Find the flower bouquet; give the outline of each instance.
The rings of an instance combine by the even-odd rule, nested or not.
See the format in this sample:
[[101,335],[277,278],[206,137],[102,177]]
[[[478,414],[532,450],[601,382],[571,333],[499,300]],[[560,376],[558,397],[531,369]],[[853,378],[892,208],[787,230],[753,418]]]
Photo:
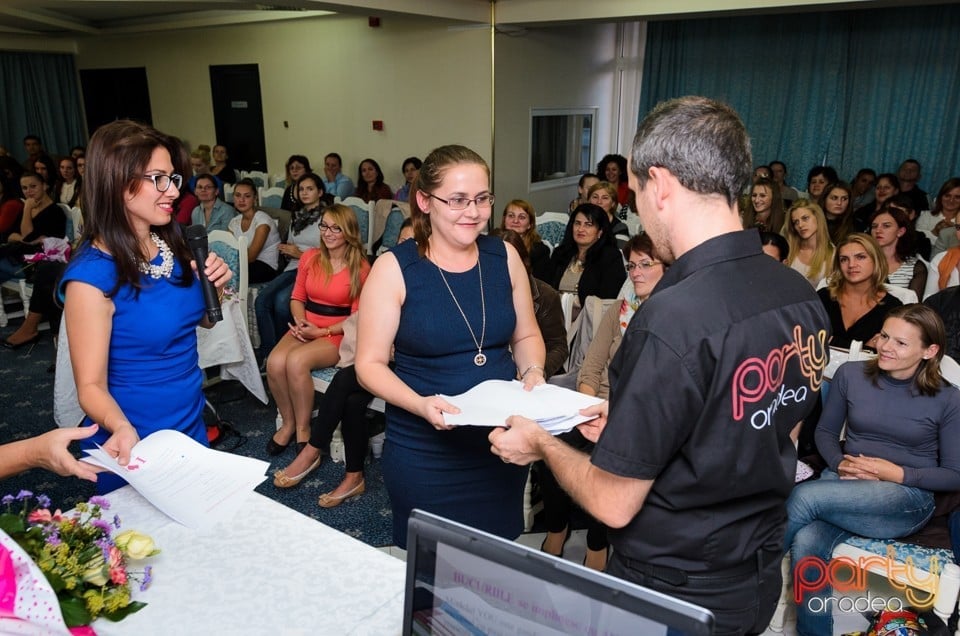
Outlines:
[[[0,499],[0,528],[16,545],[0,541],[0,596],[6,591],[11,596],[27,590],[31,595],[43,586],[43,581],[33,581],[29,587],[21,580],[36,569],[16,568],[18,547],[31,559],[54,593],[65,624],[69,627],[86,626],[101,616],[116,622],[147,605],[131,599],[130,582],[136,580],[144,591],[151,581],[151,567],[139,571],[128,570],[127,561],[146,558],[159,552],[150,537],[129,530],[113,536],[113,531],[121,526],[117,515],[109,522],[101,517],[111,507],[105,497],[91,497],[89,502],[79,503],[72,513],[50,512],[50,498],[23,490],[16,496],[8,495]],[[31,619],[11,610],[21,609],[22,602],[15,607],[6,607],[0,598],[0,616]]]

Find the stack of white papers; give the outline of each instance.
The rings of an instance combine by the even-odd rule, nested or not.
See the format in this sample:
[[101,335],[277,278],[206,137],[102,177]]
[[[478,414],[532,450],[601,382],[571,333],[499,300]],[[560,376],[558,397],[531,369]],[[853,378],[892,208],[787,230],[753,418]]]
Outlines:
[[488,380],[481,383],[464,393],[455,396],[439,395],[445,400],[460,409],[460,414],[444,413],[444,423],[455,426],[466,425],[493,427],[504,426],[507,418],[512,415],[520,415],[536,421],[543,428],[554,435],[568,432],[578,424],[594,418],[579,414],[580,409],[602,403],[602,399],[550,384],[544,384],[527,391],[521,381]]
[[180,432],[169,430],[160,430],[143,439],[133,447],[128,466],[121,466],[100,447],[87,451],[88,455],[83,461],[100,466],[122,477],[147,500],[172,519],[187,527],[198,529],[211,526],[220,521],[229,521],[239,509],[247,494],[265,479],[269,463],[264,461],[214,450],[206,447]]

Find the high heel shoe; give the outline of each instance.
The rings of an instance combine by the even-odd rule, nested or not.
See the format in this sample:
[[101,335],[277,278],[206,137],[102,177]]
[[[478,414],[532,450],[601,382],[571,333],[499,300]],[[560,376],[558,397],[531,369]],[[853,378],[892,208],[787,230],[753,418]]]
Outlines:
[[545,537],[540,547],[540,551],[550,555],[562,558],[564,549],[567,542],[572,534],[569,525],[565,530],[565,535],[561,544],[560,554],[556,554],[546,551],[545,547],[549,533],[547,537]]
[[275,487],[280,488],[291,488],[296,486],[312,472],[318,468],[321,464],[323,455],[320,453],[312,464],[308,468],[298,475],[291,477],[286,476],[285,469],[278,469],[274,474],[273,482]]
[[333,508],[347,501],[355,500],[365,493],[365,481],[361,481],[358,485],[343,495],[333,496],[330,492],[322,494],[318,500],[318,505],[323,508]]
[[266,447],[266,451],[268,455],[272,456],[276,456],[282,453],[289,447],[291,442],[282,445],[276,442],[272,436],[267,443]]
[[27,339],[20,343],[13,343],[6,339],[2,340],[2,346],[7,349],[14,350],[20,349],[22,347],[36,343],[40,339],[40,334],[37,334],[32,337]]

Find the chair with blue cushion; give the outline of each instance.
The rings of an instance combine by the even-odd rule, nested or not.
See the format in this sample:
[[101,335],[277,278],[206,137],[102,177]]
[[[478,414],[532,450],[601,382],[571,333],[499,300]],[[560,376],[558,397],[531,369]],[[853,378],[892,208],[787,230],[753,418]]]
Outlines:
[[406,217],[400,208],[394,207],[387,216],[380,249],[377,253],[383,253],[396,245],[398,241],[402,225]]
[[352,208],[357,218],[360,230],[361,239],[364,243],[366,254],[370,254],[372,241],[371,236],[372,225],[371,222],[373,215],[374,202],[367,203],[358,197],[346,197],[341,203]]
[[551,251],[562,242],[569,219],[569,215],[564,213],[546,212],[536,217],[536,230],[544,243]]

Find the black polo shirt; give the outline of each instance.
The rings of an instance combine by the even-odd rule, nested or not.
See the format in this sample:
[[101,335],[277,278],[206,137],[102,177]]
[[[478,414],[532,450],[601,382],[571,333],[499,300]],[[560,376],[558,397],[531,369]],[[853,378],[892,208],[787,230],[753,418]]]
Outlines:
[[640,561],[692,571],[713,571],[741,564],[762,548],[780,551],[785,520],[784,503],[794,484],[796,453],[788,432],[815,406],[826,361],[831,322],[812,287],[802,276],[762,253],[756,230],[718,235],[686,253],[676,261],[631,321],[610,368],[611,393],[609,419],[590,460],[601,469],[622,476],[656,481],[641,510],[625,528],[610,531],[610,541],[618,553]]

